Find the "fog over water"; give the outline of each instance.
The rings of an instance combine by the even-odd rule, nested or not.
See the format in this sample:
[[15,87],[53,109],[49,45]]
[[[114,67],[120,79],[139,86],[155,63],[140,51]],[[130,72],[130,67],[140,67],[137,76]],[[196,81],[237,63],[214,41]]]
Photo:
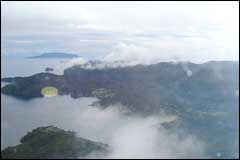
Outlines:
[[73,99],[69,96],[59,96],[48,98],[38,98],[28,101],[22,101],[5,95],[1,95],[2,101],[1,105],[2,109],[1,116],[2,131],[1,138],[1,148],[11,145],[16,145],[21,137],[36,127],[52,125],[68,130],[76,131],[79,136],[93,140],[109,144],[112,148],[112,152],[108,156],[102,158],[158,158],[177,158],[181,157],[185,158],[204,157],[204,143],[199,140],[193,135],[187,135],[181,138],[175,133],[170,134],[163,128],[158,129],[156,126],[162,122],[166,121],[174,116],[168,116],[161,113],[152,116],[142,117],[136,115],[128,116],[122,109],[121,105],[112,106],[104,110],[90,105],[98,99],[96,98],[87,98]]

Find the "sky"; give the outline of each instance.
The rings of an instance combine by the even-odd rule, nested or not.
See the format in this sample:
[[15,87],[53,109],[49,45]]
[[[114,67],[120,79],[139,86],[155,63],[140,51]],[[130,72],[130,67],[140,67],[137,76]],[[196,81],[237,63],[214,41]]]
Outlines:
[[169,61],[178,60],[198,62],[203,62],[211,60],[239,60],[239,2],[235,1],[229,2],[225,1],[213,2],[141,2],[64,2],[1,2],[1,54],[6,55],[32,55],[47,52],[64,52],[75,53],[81,56],[91,59],[102,59],[106,61],[124,60],[125,61],[136,61],[140,63],[151,63],[154,61]]

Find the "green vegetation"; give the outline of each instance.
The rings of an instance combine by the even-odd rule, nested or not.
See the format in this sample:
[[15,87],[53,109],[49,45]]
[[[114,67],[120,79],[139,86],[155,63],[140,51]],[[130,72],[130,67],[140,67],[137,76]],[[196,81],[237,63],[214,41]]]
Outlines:
[[115,95],[112,90],[103,88],[99,88],[95,90],[92,92],[92,96],[93,95],[101,99],[106,98],[111,98]]
[[34,158],[38,159],[55,158],[66,158],[70,159],[75,158],[83,158],[92,152],[98,152],[103,154],[107,154],[107,145],[100,143],[95,142],[85,139],[77,137],[74,132],[70,131],[65,131],[56,127],[49,126],[47,127],[42,127],[35,129],[31,132],[28,133],[20,139],[21,144],[13,147],[8,147],[1,151],[1,158],[8,159],[14,158],[15,159],[29,159]]

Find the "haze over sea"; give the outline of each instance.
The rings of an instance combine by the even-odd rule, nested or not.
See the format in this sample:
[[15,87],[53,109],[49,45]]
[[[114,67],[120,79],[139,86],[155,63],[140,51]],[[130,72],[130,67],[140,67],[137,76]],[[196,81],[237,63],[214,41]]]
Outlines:
[[[53,115],[45,116],[44,114],[39,116],[39,109],[45,105],[45,109],[51,106],[45,104],[47,100],[53,107],[53,102],[57,99],[61,99],[61,97],[55,97],[55,99],[46,99],[48,98],[43,99],[39,98],[34,100],[26,101],[19,100],[15,98],[1,94],[1,140],[1,149],[6,148],[4,147],[11,146],[17,144],[22,136],[26,134],[27,131],[30,131],[35,128],[44,125],[57,125],[56,121],[49,120],[50,117],[55,115],[54,112],[51,112]],[[54,68],[53,73],[58,74],[63,74],[63,71],[66,66],[66,62],[70,59],[28,59],[22,56],[1,56],[1,77],[10,77],[21,76],[19,77],[30,76],[40,72],[44,72],[45,68],[48,67]],[[77,102],[68,96],[63,98],[67,107],[74,102],[71,101]],[[86,101],[78,101],[81,103],[78,105],[85,105]],[[92,104],[91,103],[91,98],[89,98],[88,103]],[[1,87],[5,85],[5,83],[1,83]],[[68,111],[71,112],[71,108],[68,108]],[[37,116],[39,118],[33,118]],[[63,128],[66,128],[66,124]],[[35,109],[36,112],[32,111]]]

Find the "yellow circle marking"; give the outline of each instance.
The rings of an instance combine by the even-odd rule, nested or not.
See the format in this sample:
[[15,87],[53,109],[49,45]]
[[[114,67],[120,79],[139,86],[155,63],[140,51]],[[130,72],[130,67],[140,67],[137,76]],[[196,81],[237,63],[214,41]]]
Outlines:
[[54,87],[50,86],[46,86],[48,87],[44,87],[41,91],[41,94],[45,97],[51,97],[59,95],[58,94],[58,89]]

